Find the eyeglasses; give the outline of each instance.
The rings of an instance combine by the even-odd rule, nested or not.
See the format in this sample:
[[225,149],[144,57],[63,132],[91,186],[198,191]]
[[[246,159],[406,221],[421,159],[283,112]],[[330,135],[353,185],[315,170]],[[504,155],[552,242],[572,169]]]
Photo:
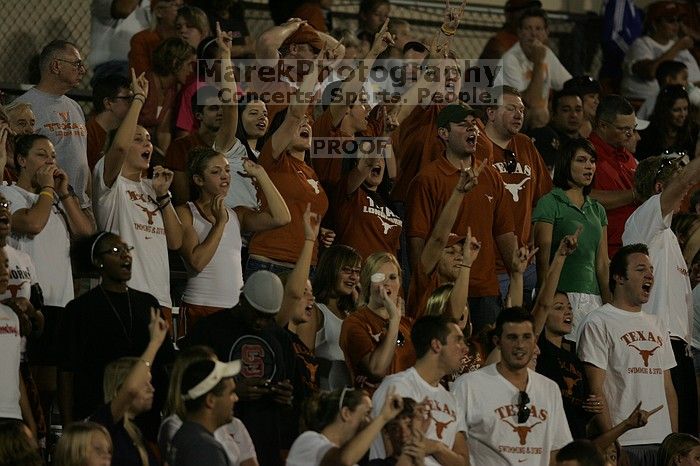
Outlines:
[[86,69],[86,68],[82,60],[73,61],[59,58],[54,58],[58,61],[60,61],[68,63],[72,65],[77,69]]
[[114,246],[106,250],[99,252],[98,254],[102,255],[103,254],[108,254],[114,256],[120,256],[124,254],[130,253],[134,248],[133,246],[129,246],[125,245],[123,246]]
[[662,20],[663,21],[667,23],[677,23],[681,21],[681,18],[679,17],[663,17]]
[[357,275],[359,276],[361,272],[361,268],[354,268],[346,266],[341,268],[341,273],[352,276],[353,275]]
[[600,120],[607,124],[613,127],[617,130],[625,133],[626,136],[632,136],[633,132],[637,129],[637,125],[636,123],[633,127],[624,127],[618,126],[611,122],[603,120]]
[[123,100],[126,102],[132,102],[134,99],[134,95],[129,95],[127,96],[116,96],[111,99],[114,100]]
[[9,210],[12,205],[12,202],[8,200],[4,200],[0,201],[0,208],[4,209]]
[[511,174],[515,172],[517,165],[516,155],[513,151],[509,150],[504,150],[505,163],[506,171]]
[[530,403],[530,399],[526,391],[520,391],[519,394],[518,411],[517,415],[519,424],[525,423],[529,419],[531,412],[530,414],[530,409],[527,408],[527,403]]
[[342,411],[344,399],[347,392],[352,391],[355,389],[352,387],[344,387],[341,393],[341,395],[339,399],[338,412]]
[[685,152],[671,153],[665,152],[667,153],[662,154],[662,160],[654,176],[653,181],[654,185],[665,169],[675,166],[674,170],[682,168],[686,166],[689,162],[689,157]]

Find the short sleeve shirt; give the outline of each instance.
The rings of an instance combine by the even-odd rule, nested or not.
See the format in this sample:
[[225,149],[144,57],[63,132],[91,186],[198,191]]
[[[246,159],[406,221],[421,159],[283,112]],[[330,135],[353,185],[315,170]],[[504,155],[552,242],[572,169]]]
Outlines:
[[[339,343],[345,355],[345,360],[356,388],[367,390],[371,395],[382,380],[374,376],[363,366],[362,359],[377,349],[386,337],[389,322],[372,311],[367,306],[363,306],[345,318],[342,325]],[[403,335],[403,344],[397,343],[392,360],[387,370],[386,375],[397,373],[414,365],[416,359],[415,352],[411,339],[411,322],[407,317],[402,317],[399,326],[399,341]]]
[[324,457],[335,445],[326,437],[320,433],[312,431],[306,431],[299,436],[293,443],[286,462],[286,466],[320,466]]
[[606,371],[603,389],[613,426],[627,418],[639,402],[650,409],[660,405],[664,406],[659,412],[650,417],[647,426],[631,430],[619,437],[620,445],[660,444],[671,431],[670,419],[664,387],[664,371],[673,368],[676,364],[668,333],[657,317],[641,312],[630,312],[619,309],[610,304],[606,304],[597,310],[590,313],[584,321],[579,340],[578,355],[581,360]]
[[533,213],[532,218],[533,223],[539,222],[551,224],[553,229],[552,234],[550,254],[550,261],[556,252],[563,237],[574,233],[579,225],[583,227],[578,240],[578,247],[571,255],[567,257],[563,267],[557,289],[564,292],[571,292],[601,295],[596,273],[596,257],[601,238],[603,227],[607,225],[607,217],[604,209],[600,203],[586,195],[582,208],[574,205],[561,188],[556,187],[551,192],[540,199]]
[[[530,84],[532,78],[534,63],[527,58],[521,47],[520,42],[518,42],[502,56],[503,64],[503,83],[514,87],[520,91],[527,89]],[[572,77],[571,75],[561,63],[551,49],[547,48],[544,62],[545,66],[545,74],[542,95],[543,102],[547,102],[549,96],[550,90],[561,90],[564,83]]]
[[530,415],[525,423],[518,423],[518,412],[519,390],[499,373],[496,364],[491,364],[476,371],[460,376],[454,384],[452,391],[466,416],[466,421],[469,431],[468,439],[471,464],[478,465],[519,464],[534,466],[550,466],[550,453],[560,449],[572,440],[564,412],[561,394],[558,386],[551,380],[528,369],[528,383],[526,389],[531,404],[525,408],[530,410]]

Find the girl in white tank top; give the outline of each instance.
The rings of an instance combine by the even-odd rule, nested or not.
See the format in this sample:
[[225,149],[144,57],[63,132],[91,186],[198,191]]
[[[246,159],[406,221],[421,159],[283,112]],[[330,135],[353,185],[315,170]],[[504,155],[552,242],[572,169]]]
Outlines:
[[289,213],[283,200],[262,167],[248,160],[243,161],[243,169],[260,187],[267,201],[267,210],[257,212],[241,206],[234,210],[227,207],[225,201],[231,181],[229,162],[224,155],[211,148],[200,147],[192,150],[189,155],[188,172],[192,192],[196,193],[198,199],[176,208],[183,227],[183,240],[180,252],[185,262],[189,276],[183,299],[183,317],[189,329],[194,322],[187,312],[196,310],[197,317],[203,317],[219,310],[236,306],[243,284],[241,257],[241,233],[267,230],[289,223]]

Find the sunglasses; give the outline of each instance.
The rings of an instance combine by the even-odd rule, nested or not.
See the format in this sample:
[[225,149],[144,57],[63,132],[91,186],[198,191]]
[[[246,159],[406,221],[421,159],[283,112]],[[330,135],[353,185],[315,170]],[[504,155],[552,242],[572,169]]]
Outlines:
[[655,174],[653,179],[653,183],[656,183],[657,180],[665,170],[675,166],[674,170],[679,169],[685,167],[689,163],[689,159],[688,155],[684,152],[680,152],[671,154],[666,153],[662,155],[663,158]]
[[504,150],[505,164],[506,169],[507,173],[511,174],[515,172],[517,165],[516,155],[512,150]]
[[531,412],[527,407],[527,403],[530,403],[530,399],[528,394],[524,391],[520,391],[519,394],[518,411],[517,415],[519,424],[525,423],[529,419]]
[[347,392],[352,391],[355,389],[352,387],[346,387],[348,386],[344,387],[341,393],[341,395],[339,399],[338,412],[342,411],[343,403]]

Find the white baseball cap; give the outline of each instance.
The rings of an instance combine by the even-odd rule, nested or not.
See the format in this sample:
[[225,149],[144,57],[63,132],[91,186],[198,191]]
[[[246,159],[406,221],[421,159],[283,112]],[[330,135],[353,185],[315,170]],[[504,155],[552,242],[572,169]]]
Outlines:
[[[198,361],[192,364],[185,371],[185,375],[192,366],[206,365],[214,365],[208,375],[191,388],[181,395],[184,400],[192,400],[196,399],[210,391],[223,379],[237,375],[241,369],[241,364],[240,360],[236,360],[225,363],[225,362],[209,360]],[[186,377],[183,373],[183,382]]]

